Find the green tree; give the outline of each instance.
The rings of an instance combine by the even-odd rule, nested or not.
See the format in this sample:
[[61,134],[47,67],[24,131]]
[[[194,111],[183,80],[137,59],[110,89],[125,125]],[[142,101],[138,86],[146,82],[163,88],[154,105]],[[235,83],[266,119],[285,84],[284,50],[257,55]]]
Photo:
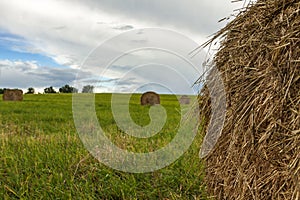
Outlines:
[[82,92],[83,93],[93,93],[94,88],[95,87],[91,85],[87,85],[83,87]]
[[52,86],[49,87],[44,89],[44,93],[56,93],[56,92]]
[[66,85],[64,86],[60,88],[59,87],[59,92],[62,93],[77,93],[78,91],[79,90],[75,88],[68,85]]
[[25,93],[28,94],[34,94],[35,93],[35,89],[31,87],[27,89],[29,90]]
[[0,94],[3,94],[5,89],[0,88]]

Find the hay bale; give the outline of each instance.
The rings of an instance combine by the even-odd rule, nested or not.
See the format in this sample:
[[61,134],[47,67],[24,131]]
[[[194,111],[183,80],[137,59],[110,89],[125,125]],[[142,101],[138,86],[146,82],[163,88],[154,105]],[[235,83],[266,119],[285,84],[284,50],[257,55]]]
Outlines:
[[153,92],[147,92],[143,94],[142,95],[140,101],[142,106],[143,105],[149,105],[154,106],[152,105],[160,104],[160,97],[157,93]]
[[191,104],[190,103],[190,98],[186,95],[182,95],[180,99],[180,104],[185,105]]
[[[244,200],[253,199],[257,200],[266,199],[279,199],[300,200],[300,194],[300,4],[299,0],[257,0],[255,4],[250,5],[223,29],[219,31],[207,45],[219,38],[223,38],[220,47],[214,58],[215,67],[221,74],[226,92],[227,106],[226,118],[222,133],[215,147],[206,158],[206,183],[209,194],[217,199],[225,199]],[[200,107],[204,116],[209,119],[206,115],[210,113],[209,99],[206,87],[201,95]]]
[[3,101],[22,101],[23,99],[23,92],[22,90],[14,89],[5,89],[3,95]]

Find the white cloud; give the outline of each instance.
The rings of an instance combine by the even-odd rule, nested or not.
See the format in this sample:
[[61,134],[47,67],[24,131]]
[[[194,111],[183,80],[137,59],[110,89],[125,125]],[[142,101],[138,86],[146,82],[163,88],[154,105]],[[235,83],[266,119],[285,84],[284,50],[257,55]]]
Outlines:
[[[39,88],[53,86],[58,88],[66,84],[72,84],[76,78],[78,71],[74,69],[69,68],[47,67],[43,66],[39,66],[36,61],[18,61],[4,60],[0,60],[0,83],[1,87],[8,88],[16,88],[27,89],[28,87],[32,87]],[[81,71],[78,77],[80,79],[91,77],[92,73]]]
[[24,1],[14,0],[0,2],[0,27],[13,33],[24,36],[36,48],[50,56],[56,58],[63,54],[69,61],[57,59],[58,62],[65,64],[70,62],[78,64],[89,52],[99,44],[109,38],[119,33],[132,27],[138,28],[153,27],[170,28],[188,35],[199,42],[204,42],[208,36],[214,33],[219,27],[217,20],[229,15],[232,11],[234,7],[229,1],[209,0],[195,0],[187,2],[178,0],[166,0],[162,1],[154,0],[148,1],[127,0],[126,3],[122,0],[78,1],[28,0]]
[[[41,1],[29,0],[25,2],[16,0],[8,1],[0,1],[0,27],[17,35],[21,35],[27,39],[35,49],[37,51],[42,52],[56,60],[60,64],[67,65],[71,63],[80,63],[88,53],[102,41],[114,34],[118,34],[118,31],[112,28],[116,26],[111,24],[114,22],[119,20],[103,12],[100,13],[94,12],[83,4],[77,4],[72,2],[54,1],[47,0]],[[102,25],[97,23],[100,21],[104,23]]]
[[[39,53],[50,57],[58,63],[68,67],[64,68],[50,68],[46,66],[41,66],[35,61],[13,61],[1,60],[2,64],[10,67],[10,69],[2,68],[2,76],[0,82],[13,85],[8,79],[13,79],[13,73],[18,81],[17,87],[39,86],[52,84],[56,86],[73,80],[79,67],[97,46],[107,40],[121,33],[137,28],[157,27],[170,29],[181,33],[196,41],[193,45],[185,44],[179,39],[168,44],[164,44],[166,48],[179,49],[183,48],[185,53],[191,50],[207,40],[207,37],[217,31],[223,25],[217,23],[218,20],[231,14],[234,8],[240,7],[242,4],[232,4],[228,1],[210,0],[193,0],[189,1],[175,0],[90,0],[83,1],[75,0],[29,0],[23,1],[12,0],[0,2],[0,29],[25,38],[24,46],[10,47],[15,50]],[[88,68],[89,72],[82,72],[84,79],[92,74],[94,79],[107,65],[101,65],[107,57],[113,56],[116,52],[123,53],[119,42],[111,46],[107,46]],[[104,77],[110,79],[120,78],[124,72],[124,68],[133,62],[138,56],[136,55],[114,66],[123,66],[123,68],[109,68]],[[140,45],[149,42],[149,38],[140,35],[131,39],[129,47],[133,48]],[[147,82],[147,74],[136,73],[135,82],[128,82],[128,87],[141,82]],[[159,35],[153,35],[152,39],[157,39],[157,43],[164,43]],[[156,62],[163,62],[166,58],[157,58]],[[144,61],[151,54],[143,54]],[[195,78],[188,75],[191,81]]]

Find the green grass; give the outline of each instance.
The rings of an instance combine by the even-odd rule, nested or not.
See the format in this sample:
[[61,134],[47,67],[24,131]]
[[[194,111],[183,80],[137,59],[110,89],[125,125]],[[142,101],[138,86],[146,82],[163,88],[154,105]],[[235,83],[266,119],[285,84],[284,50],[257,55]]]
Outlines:
[[[0,199],[206,199],[205,190],[203,184],[203,164],[198,156],[202,136],[197,135],[190,149],[181,157],[171,165],[158,171],[138,174],[127,173],[114,170],[102,164],[92,157],[84,147],[75,129],[72,111],[72,96],[68,94],[52,94],[47,95],[24,95],[24,102],[3,102],[0,95]],[[180,114],[178,113],[179,105],[175,96],[167,95],[161,95],[161,101],[168,115],[167,121],[160,133],[148,139],[138,139],[127,135],[118,128],[114,120],[111,110],[111,94],[97,94],[95,107],[100,124],[107,135],[116,145],[134,152],[143,152],[154,151],[170,142],[175,135],[178,128],[177,125],[180,119]],[[130,102],[130,113],[135,123],[144,126],[151,122],[148,114],[150,107],[139,105],[139,95],[132,95]]]

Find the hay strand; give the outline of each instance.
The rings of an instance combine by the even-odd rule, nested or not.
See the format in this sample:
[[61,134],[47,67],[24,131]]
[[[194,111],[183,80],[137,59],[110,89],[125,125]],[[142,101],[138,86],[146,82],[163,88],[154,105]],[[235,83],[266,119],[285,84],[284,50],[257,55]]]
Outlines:
[[[217,39],[222,38],[221,46],[214,58],[215,68],[221,73],[226,93],[227,106],[226,117],[221,136],[214,148],[206,158],[206,182],[209,193],[217,199],[226,199],[243,200],[254,199],[258,200],[265,199],[279,199],[300,200],[300,194],[300,63],[300,0],[258,0],[257,2],[246,7],[235,19],[222,29],[209,41],[204,45],[208,45]],[[200,106],[203,118],[210,119],[210,101],[209,94],[204,87],[201,94]]]

